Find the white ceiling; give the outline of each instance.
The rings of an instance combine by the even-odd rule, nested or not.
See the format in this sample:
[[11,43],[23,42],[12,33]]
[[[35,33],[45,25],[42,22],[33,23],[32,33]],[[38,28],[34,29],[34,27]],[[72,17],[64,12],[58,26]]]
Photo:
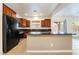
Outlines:
[[[58,11],[58,13],[57,11],[54,15],[53,14],[51,19],[54,21],[62,21],[66,19],[74,21],[72,20],[75,20],[76,24],[78,22],[79,24],[79,3],[71,3],[66,5],[62,8],[61,6]],[[61,10],[60,11],[60,9],[61,9]]]
[[79,3],[69,3],[71,4],[67,4],[64,8],[60,8],[62,9],[57,12],[57,16],[79,16]]
[[[59,3],[6,3],[6,5],[13,9],[17,14],[18,16],[25,17],[33,17],[35,15],[41,17],[39,16],[46,17],[50,17],[54,10],[58,4]],[[36,12],[33,12],[33,10],[36,10]]]

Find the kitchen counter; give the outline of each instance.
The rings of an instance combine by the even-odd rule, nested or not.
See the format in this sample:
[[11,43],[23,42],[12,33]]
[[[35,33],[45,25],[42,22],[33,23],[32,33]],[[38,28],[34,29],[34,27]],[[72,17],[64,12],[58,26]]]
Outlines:
[[[61,52],[65,53],[64,52],[68,53],[72,53],[72,35],[74,34],[68,33],[58,34],[54,34],[50,32],[30,32],[27,36],[27,52],[30,52],[28,53],[32,52],[36,52],[36,53],[45,51],[46,53],[46,51],[50,52],[51,50],[52,54],[54,52],[58,52],[63,53]],[[53,51],[53,52],[52,53],[52,51]]]
[[43,32],[51,31],[51,28],[47,27],[46,29],[46,27],[42,28],[36,28],[36,29],[28,27],[18,27],[17,30],[26,31],[32,31],[30,32],[34,31],[38,31]]
[[41,32],[35,31],[37,32],[31,31],[33,32],[29,32],[29,35],[74,35],[76,34],[68,33],[53,33],[49,31],[50,32]]
[[17,29],[50,29],[52,28],[48,27],[37,28],[25,27],[17,27]]

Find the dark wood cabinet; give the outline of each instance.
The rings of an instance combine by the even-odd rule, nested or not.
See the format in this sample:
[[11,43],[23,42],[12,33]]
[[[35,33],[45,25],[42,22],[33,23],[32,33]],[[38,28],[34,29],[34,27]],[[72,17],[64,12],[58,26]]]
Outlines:
[[24,19],[22,19],[22,23],[23,27],[26,27],[26,20]]
[[26,27],[30,27],[30,20],[26,20]]
[[19,21],[18,21],[20,25],[18,26],[23,27],[30,27],[30,20],[27,20],[23,18],[19,18]]
[[41,23],[41,27],[44,27],[44,20],[42,20]]
[[4,4],[3,5],[3,13],[10,16],[15,17],[16,17],[16,12],[14,11],[10,8]]
[[18,19],[19,27],[23,27],[23,24],[22,26],[23,22],[22,18],[20,18]]
[[3,3],[3,13],[6,14],[7,14],[7,8]]
[[41,23],[41,27],[51,27],[51,19],[44,19],[46,20],[42,20]]

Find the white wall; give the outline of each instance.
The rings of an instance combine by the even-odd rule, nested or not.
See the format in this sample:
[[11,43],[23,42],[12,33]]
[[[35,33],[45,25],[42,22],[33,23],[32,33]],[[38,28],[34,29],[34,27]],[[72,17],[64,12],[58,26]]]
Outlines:
[[[79,4],[70,4],[66,5],[65,3],[65,6],[62,4],[64,7],[59,6],[61,10],[60,10],[57,12],[52,14],[51,20],[52,18],[51,26],[53,25],[53,22],[58,21],[62,21],[67,20],[67,31],[68,33],[72,33],[73,31],[73,26],[72,28],[73,23],[77,21],[78,23],[79,21],[79,12],[78,14],[79,10]],[[53,30],[55,28],[51,27],[51,29]]]
[[2,52],[2,4],[0,2],[0,55]]

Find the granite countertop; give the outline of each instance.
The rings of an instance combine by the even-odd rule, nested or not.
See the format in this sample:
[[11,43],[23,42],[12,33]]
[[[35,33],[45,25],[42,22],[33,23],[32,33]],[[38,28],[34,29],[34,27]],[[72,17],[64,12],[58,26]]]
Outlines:
[[34,31],[28,33],[30,34],[27,35],[74,35],[76,34],[68,33],[58,33],[46,32],[32,32]]

